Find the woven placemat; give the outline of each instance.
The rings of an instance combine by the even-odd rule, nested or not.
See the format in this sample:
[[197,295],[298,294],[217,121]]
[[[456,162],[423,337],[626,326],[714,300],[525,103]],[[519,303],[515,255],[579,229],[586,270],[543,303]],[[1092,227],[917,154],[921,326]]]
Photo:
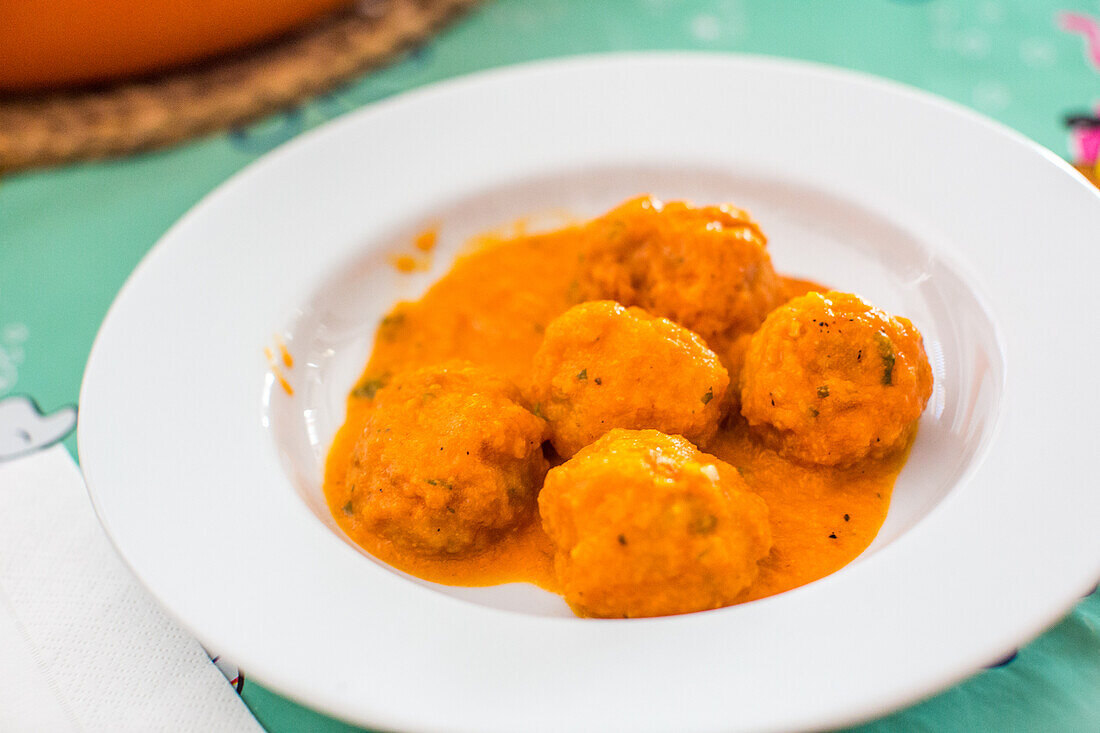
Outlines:
[[0,172],[117,156],[166,146],[253,120],[321,93],[392,57],[397,52],[423,40],[448,19],[479,0],[372,0],[359,3],[354,9],[328,17],[305,30],[249,52],[145,80],[128,82],[103,89],[22,96],[0,96]]

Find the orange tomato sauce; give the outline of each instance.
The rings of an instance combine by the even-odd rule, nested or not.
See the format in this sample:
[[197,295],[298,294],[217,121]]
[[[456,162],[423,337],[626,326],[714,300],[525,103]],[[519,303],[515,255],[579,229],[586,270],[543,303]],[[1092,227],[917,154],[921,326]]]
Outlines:
[[[547,323],[581,300],[576,277],[582,253],[576,227],[523,237],[508,241],[487,238],[482,248],[464,257],[418,301],[399,303],[379,325],[372,354],[356,390],[348,397],[346,422],[338,432],[327,461],[324,489],[332,515],[348,536],[372,555],[398,569],[427,580],[451,585],[478,586],[525,581],[555,592],[551,543],[540,527],[538,515],[485,552],[466,557],[426,557],[403,550],[359,527],[354,517],[342,510],[351,496],[344,479],[355,445],[369,417],[373,393],[389,376],[403,370],[460,358],[485,366],[525,387]],[[908,446],[885,459],[869,459],[847,468],[802,465],[786,459],[753,439],[743,418],[734,411],[706,450],[740,469],[747,484],[768,503],[773,539],[771,554],[760,563],[760,575],[737,599],[742,602],[783,592],[831,574],[851,562],[871,543],[885,519],[894,482],[908,454]],[[807,280],[783,278],[788,298],[821,288]]]

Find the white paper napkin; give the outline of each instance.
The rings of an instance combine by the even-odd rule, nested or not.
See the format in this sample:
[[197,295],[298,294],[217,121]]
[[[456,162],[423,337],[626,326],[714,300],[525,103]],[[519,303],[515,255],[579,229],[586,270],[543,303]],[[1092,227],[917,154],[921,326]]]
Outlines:
[[77,467],[61,445],[0,463],[0,731],[7,733],[70,731],[201,731],[205,733],[259,731],[263,730],[199,644],[152,601],[117,556],[96,519]]

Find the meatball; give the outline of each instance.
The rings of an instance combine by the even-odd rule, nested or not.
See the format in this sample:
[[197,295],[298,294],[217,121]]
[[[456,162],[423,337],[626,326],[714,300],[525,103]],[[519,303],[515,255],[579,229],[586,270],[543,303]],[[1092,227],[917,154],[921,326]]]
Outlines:
[[700,451],[686,439],[652,430],[637,431],[615,429],[549,472],[538,501],[544,527],[555,547],[555,569],[563,596],[579,616],[634,617],[680,614],[730,605],[757,576],[757,562],[769,554],[771,540],[767,506],[759,496],[750,492],[735,467]]
[[825,465],[848,465],[868,456],[883,456],[906,442],[932,391],[932,374],[920,334],[910,321],[875,309],[850,293],[813,293],[796,298],[772,313],[751,339],[741,374],[741,412],[756,432],[786,455],[804,462]]
[[563,457],[568,457],[612,428],[655,429],[682,436],[704,445],[716,434],[729,381],[726,370],[698,336],[666,319],[653,317],[637,307],[628,309],[612,301],[594,301],[575,306],[551,322],[533,362],[532,397],[550,424],[552,444]]
[[459,362],[402,373],[376,393],[373,411],[353,452],[347,480],[351,498],[347,513],[368,530],[402,548],[426,555],[458,555],[483,549],[507,531],[533,515],[537,494],[548,465],[541,448],[547,433],[546,423],[523,407],[518,388],[483,369]]
[[701,335],[716,351],[741,333],[753,332],[771,310],[783,302],[782,283],[773,268],[764,236],[746,212],[729,206],[694,207],[682,202],[663,203],[650,197],[641,197],[627,202],[587,225],[584,233],[587,243],[580,281],[580,293],[590,299],[610,298],[628,306],[639,306],[654,314],[667,318]]

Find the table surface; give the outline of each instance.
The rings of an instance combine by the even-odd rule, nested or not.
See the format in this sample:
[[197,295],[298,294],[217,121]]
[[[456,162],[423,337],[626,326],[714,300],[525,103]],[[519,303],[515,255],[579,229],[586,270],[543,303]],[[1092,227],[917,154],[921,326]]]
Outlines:
[[[1008,125],[1076,163],[1094,162],[1100,150],[1100,129],[1069,128],[1066,117],[1100,115],[1100,0],[554,0],[496,0],[468,15],[429,44],[388,67],[303,106],[248,126],[159,153],[8,177],[0,181],[0,396],[25,393],[48,411],[76,403],[82,372],[96,331],[117,291],[140,259],[175,220],[228,176],[288,139],[348,111],[411,88],[485,68],[560,55],[620,50],[681,49],[749,52],[806,59],[862,70],[920,87],[969,106]],[[1100,591],[1095,591],[1058,624],[1007,661],[923,703],[860,727],[859,731],[966,730],[1100,731]],[[270,731],[333,731],[358,730],[280,697],[253,682],[245,682],[243,699]],[[75,437],[65,443],[75,454]]]

